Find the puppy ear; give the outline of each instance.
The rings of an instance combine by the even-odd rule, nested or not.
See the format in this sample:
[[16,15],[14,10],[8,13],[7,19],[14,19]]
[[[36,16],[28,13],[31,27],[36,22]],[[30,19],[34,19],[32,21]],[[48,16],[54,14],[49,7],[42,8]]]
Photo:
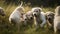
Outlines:
[[56,14],[53,12],[50,13],[54,16]]
[[27,13],[25,16],[28,17]]
[[40,12],[43,10],[39,9],[39,13]]
[[42,10],[38,9],[40,13],[40,11]]
[[33,13],[32,16],[34,16]]
[[47,15],[45,15],[45,16],[47,20]]
[[45,16],[47,20],[47,13],[45,13]]
[[55,13],[53,13],[53,16],[55,16]]
[[52,14],[55,15],[55,13]]

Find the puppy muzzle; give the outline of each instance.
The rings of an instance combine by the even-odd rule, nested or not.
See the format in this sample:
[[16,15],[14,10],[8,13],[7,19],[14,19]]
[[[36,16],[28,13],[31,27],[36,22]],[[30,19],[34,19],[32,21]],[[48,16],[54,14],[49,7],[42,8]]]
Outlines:
[[34,14],[35,17],[38,15]]

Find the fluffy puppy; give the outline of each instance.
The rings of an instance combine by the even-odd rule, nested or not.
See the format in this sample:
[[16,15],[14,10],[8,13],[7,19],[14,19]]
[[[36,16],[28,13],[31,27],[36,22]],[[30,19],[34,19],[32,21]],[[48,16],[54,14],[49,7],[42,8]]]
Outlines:
[[54,22],[54,31],[56,34],[57,30],[60,30],[60,6],[57,6],[55,10]]
[[48,26],[50,26],[50,28],[53,27],[54,15],[54,13],[50,11],[46,12],[46,17]]
[[16,8],[11,14],[9,17],[9,22],[12,23],[21,23],[19,22],[23,21],[23,17],[24,7],[23,9],[22,4]]
[[[19,8],[14,10],[11,14],[9,18],[10,23],[14,22],[12,23],[19,23],[22,19],[23,15],[22,11],[23,13],[23,8],[21,7]],[[19,9],[21,10],[18,10]]]
[[33,8],[32,9],[32,10],[34,18],[35,24],[38,29],[39,25],[41,27],[43,27],[46,22],[45,13],[41,11],[43,10],[39,7],[35,7]]
[[24,16],[24,21],[26,25],[30,25],[32,28],[32,26],[34,22],[34,21],[33,17],[34,19],[33,12],[31,11],[29,11],[25,14],[24,14],[23,18]]
[[24,24],[23,14],[24,12],[24,8],[22,6],[22,4],[16,8],[11,14],[9,17],[9,21],[11,24],[16,25],[17,29],[18,27],[18,33],[20,30],[20,26]]
[[5,16],[5,13],[2,7],[0,7],[0,15]]
[[18,23],[22,20],[23,16],[23,8],[21,7],[17,7],[11,14],[9,18],[9,22],[12,23],[13,22],[14,23]]

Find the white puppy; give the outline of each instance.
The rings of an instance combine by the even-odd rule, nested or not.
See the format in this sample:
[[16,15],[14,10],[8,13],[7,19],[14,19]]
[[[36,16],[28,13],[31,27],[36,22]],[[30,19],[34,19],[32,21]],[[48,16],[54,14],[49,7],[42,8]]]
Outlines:
[[17,7],[11,14],[9,18],[10,23],[13,22],[18,23],[22,20],[24,9],[21,5]]
[[32,8],[33,15],[34,15],[35,24],[38,28],[38,24],[40,27],[43,27],[46,22],[46,19],[45,14],[46,13],[42,12],[42,9],[38,7],[33,7],[35,8]]
[[57,6],[55,10],[54,22],[54,31],[56,34],[57,30],[60,30],[60,6]]
[[23,16],[24,8],[22,6],[22,4],[16,8],[11,14],[9,18],[9,22],[12,23],[16,24],[16,26],[18,29],[19,30],[21,25],[23,24],[24,20],[23,21]]
[[23,8],[21,7],[17,7],[11,14],[9,18],[10,24],[12,21],[18,23],[22,20],[23,15],[22,11],[23,13]]

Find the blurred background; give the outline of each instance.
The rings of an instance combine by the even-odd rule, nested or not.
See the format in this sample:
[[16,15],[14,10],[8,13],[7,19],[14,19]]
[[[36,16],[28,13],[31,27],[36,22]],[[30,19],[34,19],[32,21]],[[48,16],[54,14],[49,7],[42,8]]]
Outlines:
[[[30,10],[32,9],[30,8],[36,7],[37,7],[37,6],[42,8],[44,12],[50,11],[49,10],[54,12],[54,9],[57,8],[55,7],[60,5],[60,0],[0,0],[0,8],[1,6],[4,10],[6,14],[6,16],[2,17],[4,16],[0,16],[0,34],[17,34],[17,30],[15,26],[13,26],[9,23],[8,19],[10,15],[15,8],[21,4],[21,1],[23,1],[23,6],[26,10],[24,11],[26,12]],[[34,28],[27,27],[25,28],[22,26],[20,30],[20,34],[53,34],[53,30],[51,28],[51,30],[46,27],[44,29],[40,29],[37,31],[34,30]]]

